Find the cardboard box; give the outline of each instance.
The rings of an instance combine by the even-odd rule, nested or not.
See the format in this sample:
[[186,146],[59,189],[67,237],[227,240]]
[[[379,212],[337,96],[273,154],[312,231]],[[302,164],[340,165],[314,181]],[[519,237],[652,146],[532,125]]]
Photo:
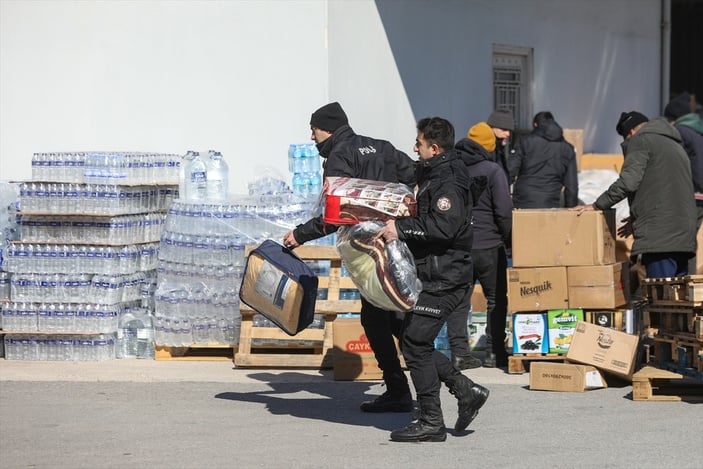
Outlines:
[[[359,318],[338,318],[333,321],[333,364],[335,380],[382,380],[382,372],[378,366],[374,353],[367,339]],[[405,368],[403,357],[399,355],[401,366]],[[398,345],[396,340],[396,349]]]
[[544,362],[535,362],[530,365],[530,390],[541,390],[571,392],[582,392],[586,390],[602,388],[606,388],[607,384],[605,380],[598,370],[592,366],[571,364]]
[[621,154],[606,154],[586,153],[582,155],[579,168],[579,171],[590,170],[605,169],[614,171],[620,173],[624,160],[624,156]]
[[616,309],[614,310],[597,310],[585,311],[585,321],[602,327],[606,327],[620,331],[625,331],[625,309]]
[[546,314],[542,313],[518,313],[513,315],[513,325],[512,329],[513,333],[513,353],[548,353],[548,347]]
[[615,260],[615,210],[578,212],[567,209],[515,209],[513,213],[512,245],[513,267],[520,267],[598,265],[614,264]]
[[519,312],[542,311],[552,309],[562,309],[568,307],[568,296],[567,273],[565,267],[542,267],[538,268],[507,268],[508,284],[508,312]]
[[629,301],[625,294],[629,289],[629,272],[624,261],[608,265],[596,266],[573,266],[567,267],[567,273],[569,304],[569,308],[616,308],[625,304]]
[[557,310],[549,310],[547,313],[547,321],[549,352],[551,353],[566,354],[573,339],[573,336],[576,325],[579,320],[584,321],[584,314],[582,309],[559,309]]
[[583,129],[563,129],[563,136],[566,141],[571,144],[574,148],[577,164],[577,170],[581,171],[580,170],[581,159],[583,154]]
[[595,366],[601,370],[609,372],[629,380],[634,371],[639,341],[639,337],[622,332],[588,323],[584,321],[578,321],[571,345],[565,357],[570,361]]
[[474,285],[471,298],[471,308],[472,312],[487,312],[487,300],[483,291],[481,284],[477,282]]

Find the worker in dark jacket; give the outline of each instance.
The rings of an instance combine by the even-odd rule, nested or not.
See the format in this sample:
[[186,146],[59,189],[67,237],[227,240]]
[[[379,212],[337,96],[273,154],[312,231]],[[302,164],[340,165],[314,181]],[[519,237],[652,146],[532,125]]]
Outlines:
[[615,130],[625,139],[622,144],[624,160],[618,179],[590,205],[576,207],[579,211],[611,208],[623,199],[628,198],[630,214],[618,231],[621,236],[635,236],[631,252],[633,256],[641,255],[641,261],[649,278],[663,278],[687,275],[688,260],[696,251],[696,211],[689,160],[682,146],[679,132],[663,118],[657,118],[651,121],[644,115],[635,111],[622,113]]
[[455,431],[464,431],[478,414],[480,408],[488,398],[489,391],[469,379],[454,368],[448,358],[434,348],[434,340],[447,318],[470,294],[473,276],[471,259],[472,229],[470,222],[473,203],[471,191],[471,178],[464,163],[458,159],[454,146],[454,129],[451,123],[439,117],[421,119],[418,123],[415,150],[419,156],[418,169],[417,216],[400,218],[388,221],[380,234],[387,241],[398,239],[405,241],[414,256],[418,278],[422,283],[422,290],[415,308],[406,314],[401,342],[401,348],[415,388],[419,409],[417,419],[404,428],[391,432],[392,441],[445,441],[446,435],[440,399],[440,386],[443,381],[458,400],[458,416],[455,426]]
[[[500,166],[489,159],[489,153],[494,150],[495,141],[491,127],[482,121],[469,129],[469,138],[459,141],[455,147],[461,160],[466,164],[472,178],[484,178],[485,187],[472,211],[473,243],[471,252],[474,272],[472,286],[477,280],[481,286],[487,301],[486,357],[481,364],[485,367],[503,367],[508,365],[508,357],[505,347],[505,331],[507,311],[507,263],[506,246],[509,246],[512,227],[512,203],[508,185]],[[474,368],[478,359],[468,354],[468,336],[467,331],[468,305],[463,305],[449,317],[447,331],[449,338],[453,364],[460,369]]]
[[508,161],[511,178],[516,178],[513,188],[513,204],[515,208],[548,208],[571,207],[578,205],[578,180],[576,154],[573,146],[564,140],[562,128],[555,120],[551,112],[544,111],[536,114],[533,120],[533,131],[528,135],[520,139],[517,152]]
[[703,216],[703,122],[700,115],[692,111],[691,95],[688,93],[683,93],[671,101],[665,108],[664,114],[668,120],[680,132],[682,144],[689,158],[692,173],[692,177],[698,211],[698,226],[700,226]]
[[492,130],[495,137],[495,149],[489,152],[489,159],[498,163],[505,172],[505,176],[509,178],[509,172],[508,161],[511,156],[510,141],[511,135],[515,128],[515,123],[513,114],[510,110],[504,109],[497,109],[490,114],[486,122]]
[[[348,177],[406,184],[412,188],[415,184],[415,161],[388,142],[356,134],[348,124],[348,119],[340,104],[335,101],[322,107],[312,114],[310,122],[312,136],[323,159],[323,177]],[[413,403],[407,378],[402,369],[393,337],[400,337],[402,319],[397,313],[382,310],[361,297],[361,322],[383,375],[386,391],[374,400],[361,403],[360,409],[365,412],[412,412]],[[320,215],[298,226],[283,237],[284,245],[293,248],[336,231],[338,227],[324,224]]]

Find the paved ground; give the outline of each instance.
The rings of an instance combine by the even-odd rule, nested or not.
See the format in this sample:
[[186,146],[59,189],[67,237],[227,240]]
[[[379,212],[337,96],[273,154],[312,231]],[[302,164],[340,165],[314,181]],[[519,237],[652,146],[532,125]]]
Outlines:
[[[390,442],[388,432],[409,422],[410,414],[368,415],[358,411],[359,402],[383,391],[379,382],[335,382],[330,371],[235,369],[231,362],[206,362],[118,360],[96,363],[19,362],[0,359],[0,468],[210,468],[522,468],[703,468],[703,403],[667,402],[633,402],[629,384],[616,382],[607,389],[578,393],[538,392],[527,389],[529,375],[508,375],[503,370],[479,369],[465,372],[468,376],[490,388],[491,395],[481,414],[465,433],[451,431],[446,442],[414,444]],[[446,423],[451,428],[456,418],[456,400],[443,388],[442,397]]]

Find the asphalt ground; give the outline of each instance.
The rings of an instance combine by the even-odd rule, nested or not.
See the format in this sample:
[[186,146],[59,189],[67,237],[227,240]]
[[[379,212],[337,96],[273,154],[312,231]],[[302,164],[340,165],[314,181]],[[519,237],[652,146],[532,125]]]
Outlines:
[[443,387],[441,398],[449,437],[443,443],[398,443],[389,441],[390,431],[410,423],[411,413],[366,414],[359,411],[359,403],[384,391],[379,381],[334,381],[330,370],[239,369],[230,362],[113,360],[106,362],[26,362],[0,359],[0,468],[396,468],[697,468],[703,468],[703,403],[632,401],[630,383],[610,380],[608,388],[578,393],[529,391],[529,374],[511,375],[500,369],[478,368],[463,373],[491,390],[490,398],[468,430],[458,433],[451,429],[457,416],[456,399]]

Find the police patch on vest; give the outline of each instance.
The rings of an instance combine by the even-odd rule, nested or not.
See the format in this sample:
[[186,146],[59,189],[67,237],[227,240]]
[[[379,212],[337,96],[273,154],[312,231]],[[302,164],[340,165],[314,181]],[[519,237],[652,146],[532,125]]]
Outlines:
[[450,209],[451,207],[451,202],[449,198],[445,197],[442,197],[437,200],[437,208],[441,211],[446,211]]

